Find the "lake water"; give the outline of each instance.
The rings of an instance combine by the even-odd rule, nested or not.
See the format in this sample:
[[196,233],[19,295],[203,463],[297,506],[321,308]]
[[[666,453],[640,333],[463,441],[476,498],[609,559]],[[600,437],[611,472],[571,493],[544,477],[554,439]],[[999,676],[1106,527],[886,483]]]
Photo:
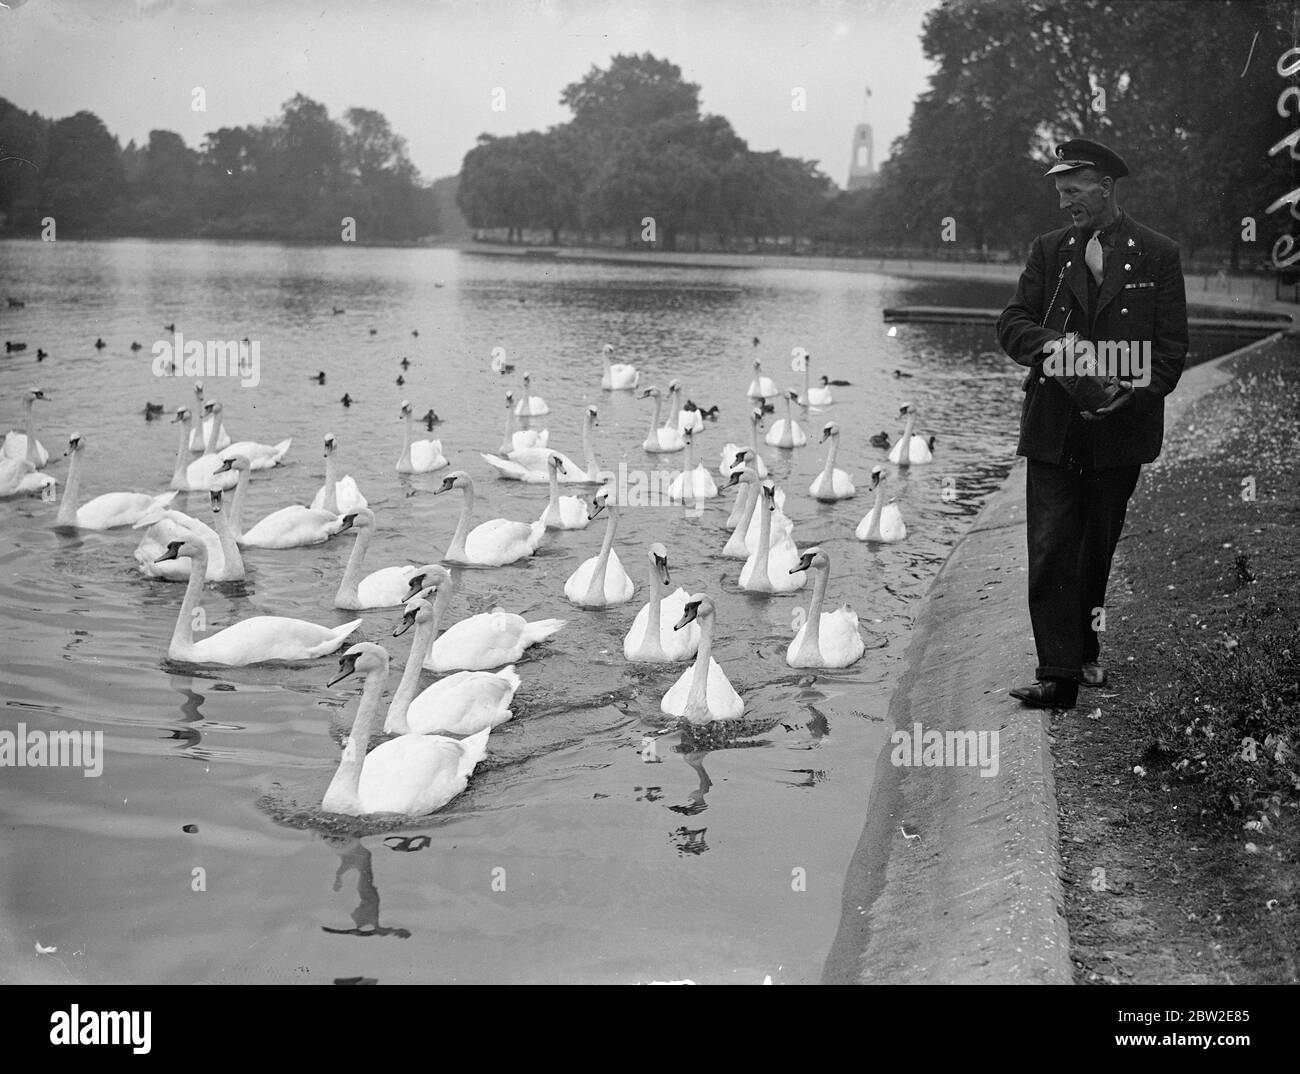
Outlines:
[[[738,590],[739,562],[720,558],[730,495],[697,516],[672,507],[626,509],[615,547],[639,586],[631,603],[600,612],[576,608],[563,598],[563,580],[599,548],[604,526],[547,536],[537,556],[519,566],[461,572],[453,619],[500,605],[531,618],[564,617],[567,627],[517,665],[524,684],[468,790],[440,813],[392,831],[288,826],[282,810],[319,804],[358,701],[358,677],[328,689],[336,657],[292,667],[197,669],[168,664],[165,653],[184,587],[139,576],[132,558],[139,531],[56,532],[55,505],[31,499],[0,501],[4,728],[104,731],[104,772],[94,780],[73,769],[0,768],[5,828],[0,923],[16,944],[7,979],[103,982],[582,981],[816,982],[838,925],[844,872],[864,822],[886,712],[918,603],[952,545],[1013,461],[1020,375],[984,329],[881,323],[884,306],[945,300],[956,286],[836,272],[595,265],[492,258],[435,249],[356,249],[192,242],[0,242],[0,294],[22,298],[25,309],[0,309],[0,338],[27,341],[27,352],[0,357],[0,428],[21,427],[21,392],[42,387],[38,432],[62,481],[67,435],[85,439],[83,499],[111,489],[166,490],[178,432],[165,418],[193,400],[191,380],[153,375],[151,349],[172,322],[187,339],[254,339],[260,344],[260,384],[206,380],[235,439],[294,440],[283,467],[254,475],[244,525],[285,504],[308,503],[323,479],[322,438],[329,432],[379,519],[367,566],[438,560],[456,524],[460,495],[430,496],[446,472],[399,478],[400,401],[438,412],[444,453],[477,480],[476,518],[537,519],[547,488],[497,480],[478,454],[500,444],[506,392],[526,368],[549,406],[550,445],[579,458],[584,404],[599,405],[596,454],[604,468],[652,469],[679,461],[641,451],[651,404],[599,389],[602,343],[642,370],[642,385],[682,377],[689,397],[722,413],[696,440],[714,475],[723,442],[748,442],[746,389],[756,355],[780,386],[802,387],[789,365],[792,346],[808,348],[816,371],[852,382],[811,425],[809,447],[763,454],[783,490],[800,549],[819,543],[832,557],[830,599],[860,612],[869,650],[847,671],[796,672],[783,661],[799,596],[759,599]],[[767,732],[712,752],[680,753],[675,733],[657,739],[658,764],[642,757],[642,738],[665,727],[658,700],[683,668],[626,664],[620,641],[645,598],[645,548],[656,539],[669,548],[674,584],[710,594],[718,607],[715,656]],[[346,535],[317,548],[246,552],[247,583],[204,591],[210,628],[254,614],[282,614],[333,625],[354,618],[331,605],[353,539]],[[852,531],[870,505],[869,470],[886,456],[866,441],[883,428],[897,438],[899,403],[917,404],[920,432],[938,436],[935,464],[902,471],[884,464],[910,531],[901,545],[867,546]],[[818,430],[831,417],[843,428],[839,465],[855,474],[857,498],[826,506],[806,495],[823,459]],[[411,637],[391,638],[399,609],[363,612],[365,637],[390,649],[394,687]],[[174,506],[208,519],[206,494],[180,493]],[[498,346],[519,371],[503,378],[489,367]],[[165,404],[164,420],[145,422],[145,401]],[[978,304],[998,304],[1008,289],[993,286]]]

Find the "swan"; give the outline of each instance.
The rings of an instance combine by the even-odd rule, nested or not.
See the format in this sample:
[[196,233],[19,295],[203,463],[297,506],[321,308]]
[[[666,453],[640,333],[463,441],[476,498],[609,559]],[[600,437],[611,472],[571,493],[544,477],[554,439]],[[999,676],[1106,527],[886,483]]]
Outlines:
[[550,493],[548,505],[542,516],[542,521],[547,529],[569,530],[586,528],[590,521],[585,502],[581,497],[573,496],[559,497],[559,474],[564,468],[558,453],[552,453],[548,466],[550,477]]
[[337,439],[331,434],[327,434],[324,439],[325,476],[323,485],[317,492],[310,506],[314,509],[328,511],[336,514],[351,512],[368,507],[368,501],[360,492],[356,482],[349,474],[337,479],[336,472],[335,451],[337,447]]
[[613,344],[605,343],[602,349],[604,365],[601,386],[602,390],[627,390],[636,389],[640,374],[631,364],[615,363],[611,364],[610,357],[614,350]]
[[[224,448],[218,449],[212,436],[208,437],[209,456],[220,450],[223,455],[238,454],[248,458],[251,470],[264,470],[279,465],[292,443],[292,437],[271,445],[250,441],[240,441],[229,444]],[[219,402],[213,401],[204,405],[218,421],[217,429],[224,405]]]
[[662,410],[662,394],[659,388],[652,386],[642,391],[638,398],[654,398],[654,412],[648,433],[642,448],[649,453],[673,453],[684,449],[685,443],[683,436],[671,423],[667,426],[660,427],[660,418]]
[[668,384],[669,402],[665,427],[670,428],[675,426],[678,431],[684,433],[688,430],[695,432],[703,431],[704,424],[702,415],[698,408],[684,409],[681,404],[684,393],[679,379],[675,378]]
[[113,492],[102,494],[79,507],[81,453],[86,445],[78,432],[69,437],[67,454],[70,458],[68,473],[55,523],[58,527],[72,527],[91,530],[103,530],[133,525],[149,511],[165,508],[176,497],[176,490],[156,496],[141,493]]
[[337,769],[323,797],[320,808],[326,812],[355,816],[388,813],[422,816],[442,808],[464,790],[473,771],[486,755],[490,727],[460,742],[441,735],[402,735],[384,742],[367,753],[367,747],[378,722],[380,698],[388,676],[389,660],[386,650],[369,642],[352,646],[340,660],[340,674],[328,683],[330,687],[359,670],[365,677],[359,707]]
[[695,503],[698,507],[703,500],[718,497],[718,488],[703,464],[696,464],[694,455],[693,436],[693,429],[687,428],[682,432],[686,443],[686,452],[683,470],[675,476],[669,486],[667,494],[670,501],[686,504]]
[[744,714],[744,702],[731,685],[724,672],[711,655],[715,610],[713,603],[705,594],[690,597],[674,629],[679,630],[698,620],[700,627],[700,638],[694,664],[684,672],[662,698],[660,708],[663,713],[697,724],[738,718]]
[[822,441],[830,440],[824,467],[809,488],[810,494],[816,499],[823,502],[830,502],[853,497],[856,491],[849,473],[834,466],[839,445],[839,426],[834,422],[827,422],[823,428]]
[[899,414],[906,419],[903,434],[899,441],[893,445],[889,455],[889,461],[897,465],[903,466],[928,463],[932,462],[932,451],[924,438],[913,434],[914,416],[911,404],[905,403],[900,406]]
[[721,451],[721,461],[719,469],[721,476],[729,477],[735,468],[740,465],[742,452],[751,452],[759,477],[767,477],[768,470],[759,450],[758,437],[758,429],[763,417],[762,411],[756,408],[751,413],[751,445],[747,448],[731,442],[724,445]]
[[787,449],[806,445],[808,439],[806,434],[791,415],[791,402],[798,402],[798,393],[792,390],[786,393],[786,416],[776,421],[765,437],[765,441],[768,445]]
[[41,469],[48,463],[49,453],[36,437],[33,413],[33,406],[36,401],[46,401],[47,397],[42,389],[29,389],[23,399],[25,432],[10,431],[6,436],[0,449],[0,458],[27,461],[35,469]]
[[434,492],[435,496],[458,488],[464,492],[464,503],[452,539],[442,559],[447,562],[487,566],[502,566],[532,555],[542,540],[546,527],[540,519],[532,524],[497,518],[480,524],[471,531],[469,525],[474,503],[474,484],[469,475],[462,470],[445,477],[442,486]]
[[216,529],[182,512],[166,509],[147,513],[133,528],[148,527],[134,553],[134,557],[143,576],[173,581],[184,581],[188,579],[192,563],[187,557],[158,561],[171,542],[179,537],[201,540],[208,552],[205,580],[210,582],[237,581],[245,578],[245,568],[237,545],[231,512],[224,510],[223,493],[218,487],[209,493]]
[[531,374],[525,371],[522,378],[523,388],[523,397],[515,409],[516,416],[545,416],[551,411],[543,397],[533,395],[530,390]]
[[871,478],[875,496],[874,505],[857,526],[855,533],[858,540],[892,543],[904,540],[907,532],[901,512],[896,503],[884,504],[884,488],[885,474],[880,466],[873,467]]
[[261,615],[242,620],[229,627],[197,640],[193,637],[196,619],[203,620],[199,603],[207,568],[207,550],[201,540],[172,540],[161,559],[166,560],[188,556],[192,561],[189,580],[168,650],[169,659],[193,663],[243,666],[261,663],[312,659],[335,651],[362,622],[359,618],[337,627],[326,627],[295,618]]
[[[215,414],[200,421],[191,432],[188,446],[191,453],[211,453],[210,445],[214,425],[218,426],[215,450],[220,451],[231,445],[231,439],[219,414]],[[205,414],[204,386],[202,381],[196,381],[195,386],[195,402],[194,413],[201,416]]]
[[507,392],[505,397],[507,420],[502,445],[498,450],[499,454],[508,458],[512,457],[514,452],[527,448],[545,448],[549,434],[548,430],[537,430],[531,429],[515,430],[514,398],[513,393]]
[[[522,616],[497,608],[492,611],[471,616],[453,625],[437,638],[424,661],[424,668],[442,674],[457,670],[487,670],[518,662],[529,647],[552,636],[564,626],[566,621],[561,619],[548,619],[528,622]],[[452,585],[451,573],[440,567],[441,576],[431,569],[412,578],[408,599],[418,595],[433,578],[439,587],[439,600],[450,600]]]
[[[299,505],[291,505],[272,512],[236,538],[240,548],[282,549],[323,543],[350,526],[351,515],[343,515]],[[237,532],[242,525],[243,504],[251,465],[245,455],[235,455],[224,458],[222,470],[217,475],[233,471],[238,479],[232,510],[232,520]]]
[[362,564],[374,532],[376,519],[374,513],[366,507],[347,513],[345,521],[356,530],[356,539],[334,599],[334,607],[342,609],[357,610],[403,605],[410,581],[422,568],[411,564],[384,567],[361,577]]
[[747,390],[748,397],[756,400],[772,398],[780,394],[772,378],[763,375],[760,360],[754,359],[753,366],[755,373],[754,378]]
[[395,466],[397,473],[426,473],[444,468],[450,464],[442,452],[441,441],[432,439],[412,440],[414,418],[412,404],[408,401],[402,401],[399,418],[405,421],[403,448]]
[[481,457],[498,472],[501,477],[535,484],[548,483],[550,479],[550,459],[558,454],[561,462],[562,484],[592,484],[601,482],[601,471],[592,447],[592,429],[597,423],[598,412],[596,406],[588,406],[584,418],[582,433],[582,445],[586,466],[580,466],[568,456],[545,447],[515,449],[504,458],[481,452]]
[[57,498],[57,480],[49,475],[37,472],[26,458],[0,458],[0,499],[23,495],[40,494],[42,500],[51,501]]
[[617,503],[609,489],[601,489],[593,499],[589,516],[594,519],[601,510],[608,509],[608,521],[599,554],[585,561],[569,576],[564,585],[565,596],[573,603],[585,607],[604,607],[625,602],[631,599],[635,588],[634,583],[623,567],[613,547],[619,514]]
[[800,561],[800,555],[792,539],[783,534],[775,544],[772,539],[771,515],[775,511],[774,486],[769,482],[764,482],[761,489],[762,499],[758,508],[761,518],[758,546],[746,562],[739,579],[740,587],[749,592],[768,594],[793,592],[804,585],[806,577],[803,573],[791,574],[789,569]]
[[657,542],[650,546],[648,553],[650,592],[650,601],[639,610],[631,628],[625,636],[623,650],[626,659],[633,662],[672,662],[690,659],[698,649],[700,634],[699,625],[692,621],[681,633],[671,626],[683,615],[690,596],[681,586],[669,595],[670,580],[667,549]]
[[469,735],[512,719],[511,702],[522,681],[511,665],[498,672],[460,671],[433,683],[417,695],[420,673],[436,632],[441,610],[438,601],[429,602],[428,595],[438,588],[434,586],[427,588],[405,606],[402,623],[392,632],[395,638],[415,626],[415,634],[402,677],[391,701],[384,724],[384,732],[399,734],[447,733]]
[[218,454],[206,454],[190,462],[188,445],[192,436],[192,415],[188,408],[179,407],[171,423],[182,423],[174,471],[170,483],[172,489],[183,491],[207,491],[215,485],[227,492],[235,486],[237,475],[224,467],[224,459]]
[[803,398],[805,408],[831,406],[834,401],[829,388],[829,378],[822,376],[820,387],[812,386],[810,382],[811,378],[811,356],[804,348],[800,347],[796,349],[797,362],[796,367],[802,366],[804,374],[804,387]]
[[[761,532],[762,521],[756,509],[760,497],[759,486],[761,481],[751,469],[734,470],[728,487],[739,484],[742,488],[737,500],[738,514],[736,522],[722,552],[725,558],[746,560],[757,550]],[[778,540],[793,540],[793,523],[784,513],[780,506],[784,501],[784,493],[778,489],[774,497],[775,511],[768,512],[770,529],[778,535]]]
[[847,603],[834,612],[822,612],[829,575],[829,556],[819,546],[806,551],[791,572],[816,571],[814,591],[807,617],[787,649],[786,661],[790,666],[840,668],[849,666],[861,658],[865,650],[865,643],[859,632],[857,615]]

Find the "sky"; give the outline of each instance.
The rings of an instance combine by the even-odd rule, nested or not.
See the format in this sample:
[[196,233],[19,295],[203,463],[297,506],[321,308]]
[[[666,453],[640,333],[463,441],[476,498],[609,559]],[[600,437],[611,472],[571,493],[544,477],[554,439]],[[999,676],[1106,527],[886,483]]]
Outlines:
[[[546,128],[571,118],[558,99],[562,88],[619,53],[650,53],[679,65],[686,80],[699,84],[703,111],[725,116],[751,148],[815,160],[839,185],[846,183],[855,123],[872,123],[877,166],[905,127],[933,67],[922,55],[919,38],[923,16],[938,0],[307,0],[0,0],[0,95],[26,110],[57,119],[84,109],[95,112],[121,141],[145,142],[151,129],[174,130],[196,149],[212,129],[265,122],[297,91],[325,104],[334,119],[354,105],[379,110],[407,141],[411,159],[427,180],[455,173],[480,132],[503,135]],[[194,110],[199,87],[205,111]]]

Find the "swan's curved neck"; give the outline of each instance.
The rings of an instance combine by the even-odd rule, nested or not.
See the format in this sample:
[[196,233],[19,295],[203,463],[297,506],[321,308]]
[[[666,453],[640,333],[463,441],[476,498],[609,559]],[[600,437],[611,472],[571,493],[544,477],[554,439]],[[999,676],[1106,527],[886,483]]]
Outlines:
[[[75,526],[78,506],[81,475],[81,450],[72,452],[62,498],[55,523],[62,526]],[[28,443],[32,443],[30,433]]]
[[760,496],[756,485],[746,484],[742,489],[741,496],[744,500],[743,510],[738,503],[737,509],[741,512],[733,534],[733,538],[744,541]]
[[25,417],[25,426],[27,439],[26,452],[27,461],[35,467],[39,467],[41,462],[37,448],[37,441],[34,420],[34,398],[29,397],[24,401]]
[[914,416],[909,412],[906,418],[904,427],[903,440],[906,446],[903,452],[903,458],[906,460],[910,453],[910,442],[913,434],[914,420]]
[[700,629],[700,638],[695,663],[691,686],[686,702],[685,710],[688,714],[694,709],[708,710],[707,691],[707,684],[710,668],[713,631],[713,618],[711,614],[697,619]]
[[803,400],[806,407],[811,402],[809,396],[811,384],[811,360],[805,356],[804,361],[804,389]]
[[837,455],[839,439],[837,435],[832,435],[829,439],[828,449],[824,468],[822,472],[825,479],[830,480],[833,475],[834,464]]
[[192,655],[195,646],[193,634],[196,609],[201,612],[198,607],[207,571],[207,558],[206,551],[198,541],[192,543],[199,549],[198,554],[191,554],[191,568],[186,590],[174,629],[169,649],[169,656],[174,659],[185,659]]
[[657,437],[660,420],[662,405],[662,399],[658,396],[654,396],[655,405],[648,435],[648,440],[657,443]]
[[215,519],[215,527],[225,559],[225,580],[234,580],[244,577],[244,568],[240,551],[237,544],[238,534],[235,527],[235,520],[232,516],[234,506],[233,499],[231,509],[218,512]]
[[338,514],[338,508],[336,482],[336,466],[332,448],[325,456],[325,493],[322,508],[332,514]]
[[359,707],[337,770],[322,800],[322,809],[331,812],[360,813],[359,783],[367,747],[378,717],[380,698],[387,674],[386,667],[383,672],[373,671],[366,674]]
[[590,603],[604,603],[605,581],[617,525],[617,509],[611,503],[608,507],[609,515],[601,548],[586,595],[586,600]]
[[814,583],[814,591],[808,614],[807,627],[805,635],[805,646],[811,645],[820,655],[820,623],[828,582],[829,571],[825,569],[818,569]]
[[768,507],[764,493],[760,490],[756,497],[757,509],[761,511],[759,543],[756,552],[754,577],[750,580],[765,589],[770,589],[769,560],[772,511]]
[[399,734],[411,733],[406,717],[410,704],[417,695],[420,674],[437,631],[441,615],[442,592],[441,586],[433,604],[433,614],[427,622],[416,622],[410,650],[401,679],[390,704],[385,723],[385,730]]
[[355,602],[358,598],[358,588],[362,567],[372,536],[372,526],[359,526],[357,530],[356,538],[338,589],[337,599],[351,598]]
[[[507,405],[506,410],[507,421],[502,444],[500,451],[502,455],[508,456],[514,449],[513,437],[515,429],[514,406]],[[407,444],[409,447],[410,425],[408,420],[407,433]]]
[[675,428],[677,423],[676,417],[680,408],[681,391],[680,387],[675,387],[669,392],[668,403],[668,412],[664,424],[664,428]]
[[178,487],[185,482],[189,456],[189,444],[193,434],[193,427],[192,418],[188,418],[181,423],[181,429],[175,468],[173,475],[173,487]]
[[243,533],[242,522],[243,509],[250,479],[250,469],[241,467],[237,472],[237,479],[236,486],[230,509],[230,526],[237,537]]
[[599,479],[599,466],[595,456],[592,440],[592,427],[594,420],[589,411],[584,420],[582,436],[582,443],[584,454],[584,458],[587,468],[587,477],[593,481]]
[[650,567],[650,593],[645,644],[655,653],[662,653],[661,634],[661,604],[663,593],[663,584],[659,574],[657,564],[653,556],[649,559]]
[[756,474],[758,470],[758,461],[760,457],[759,448],[759,434],[758,436],[759,422],[752,419],[751,423],[753,459],[753,464]]
[[547,510],[547,514],[554,513],[558,515],[559,507],[559,490],[558,471],[556,467],[548,464],[549,478],[549,498]]
[[690,475],[695,468],[694,439],[692,435],[685,437],[685,453],[683,467],[683,474]]
[[[211,420],[211,425],[209,434],[205,449],[205,454],[215,454],[217,451],[217,446],[221,428],[220,413],[214,409]],[[199,427],[201,431],[202,426],[200,417]]]
[[467,558],[465,544],[469,530],[470,521],[474,505],[475,496],[473,484],[466,484],[463,488],[463,506],[450,544],[445,554],[446,558],[461,559]]

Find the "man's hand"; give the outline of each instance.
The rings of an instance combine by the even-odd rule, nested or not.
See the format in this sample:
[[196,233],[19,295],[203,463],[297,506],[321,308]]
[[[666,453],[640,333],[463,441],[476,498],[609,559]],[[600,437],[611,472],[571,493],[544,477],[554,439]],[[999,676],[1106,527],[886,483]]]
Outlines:
[[1132,382],[1120,380],[1119,385],[1123,390],[1110,404],[1094,412],[1080,411],[1081,416],[1088,421],[1095,421],[1102,420],[1133,402],[1135,395]]

